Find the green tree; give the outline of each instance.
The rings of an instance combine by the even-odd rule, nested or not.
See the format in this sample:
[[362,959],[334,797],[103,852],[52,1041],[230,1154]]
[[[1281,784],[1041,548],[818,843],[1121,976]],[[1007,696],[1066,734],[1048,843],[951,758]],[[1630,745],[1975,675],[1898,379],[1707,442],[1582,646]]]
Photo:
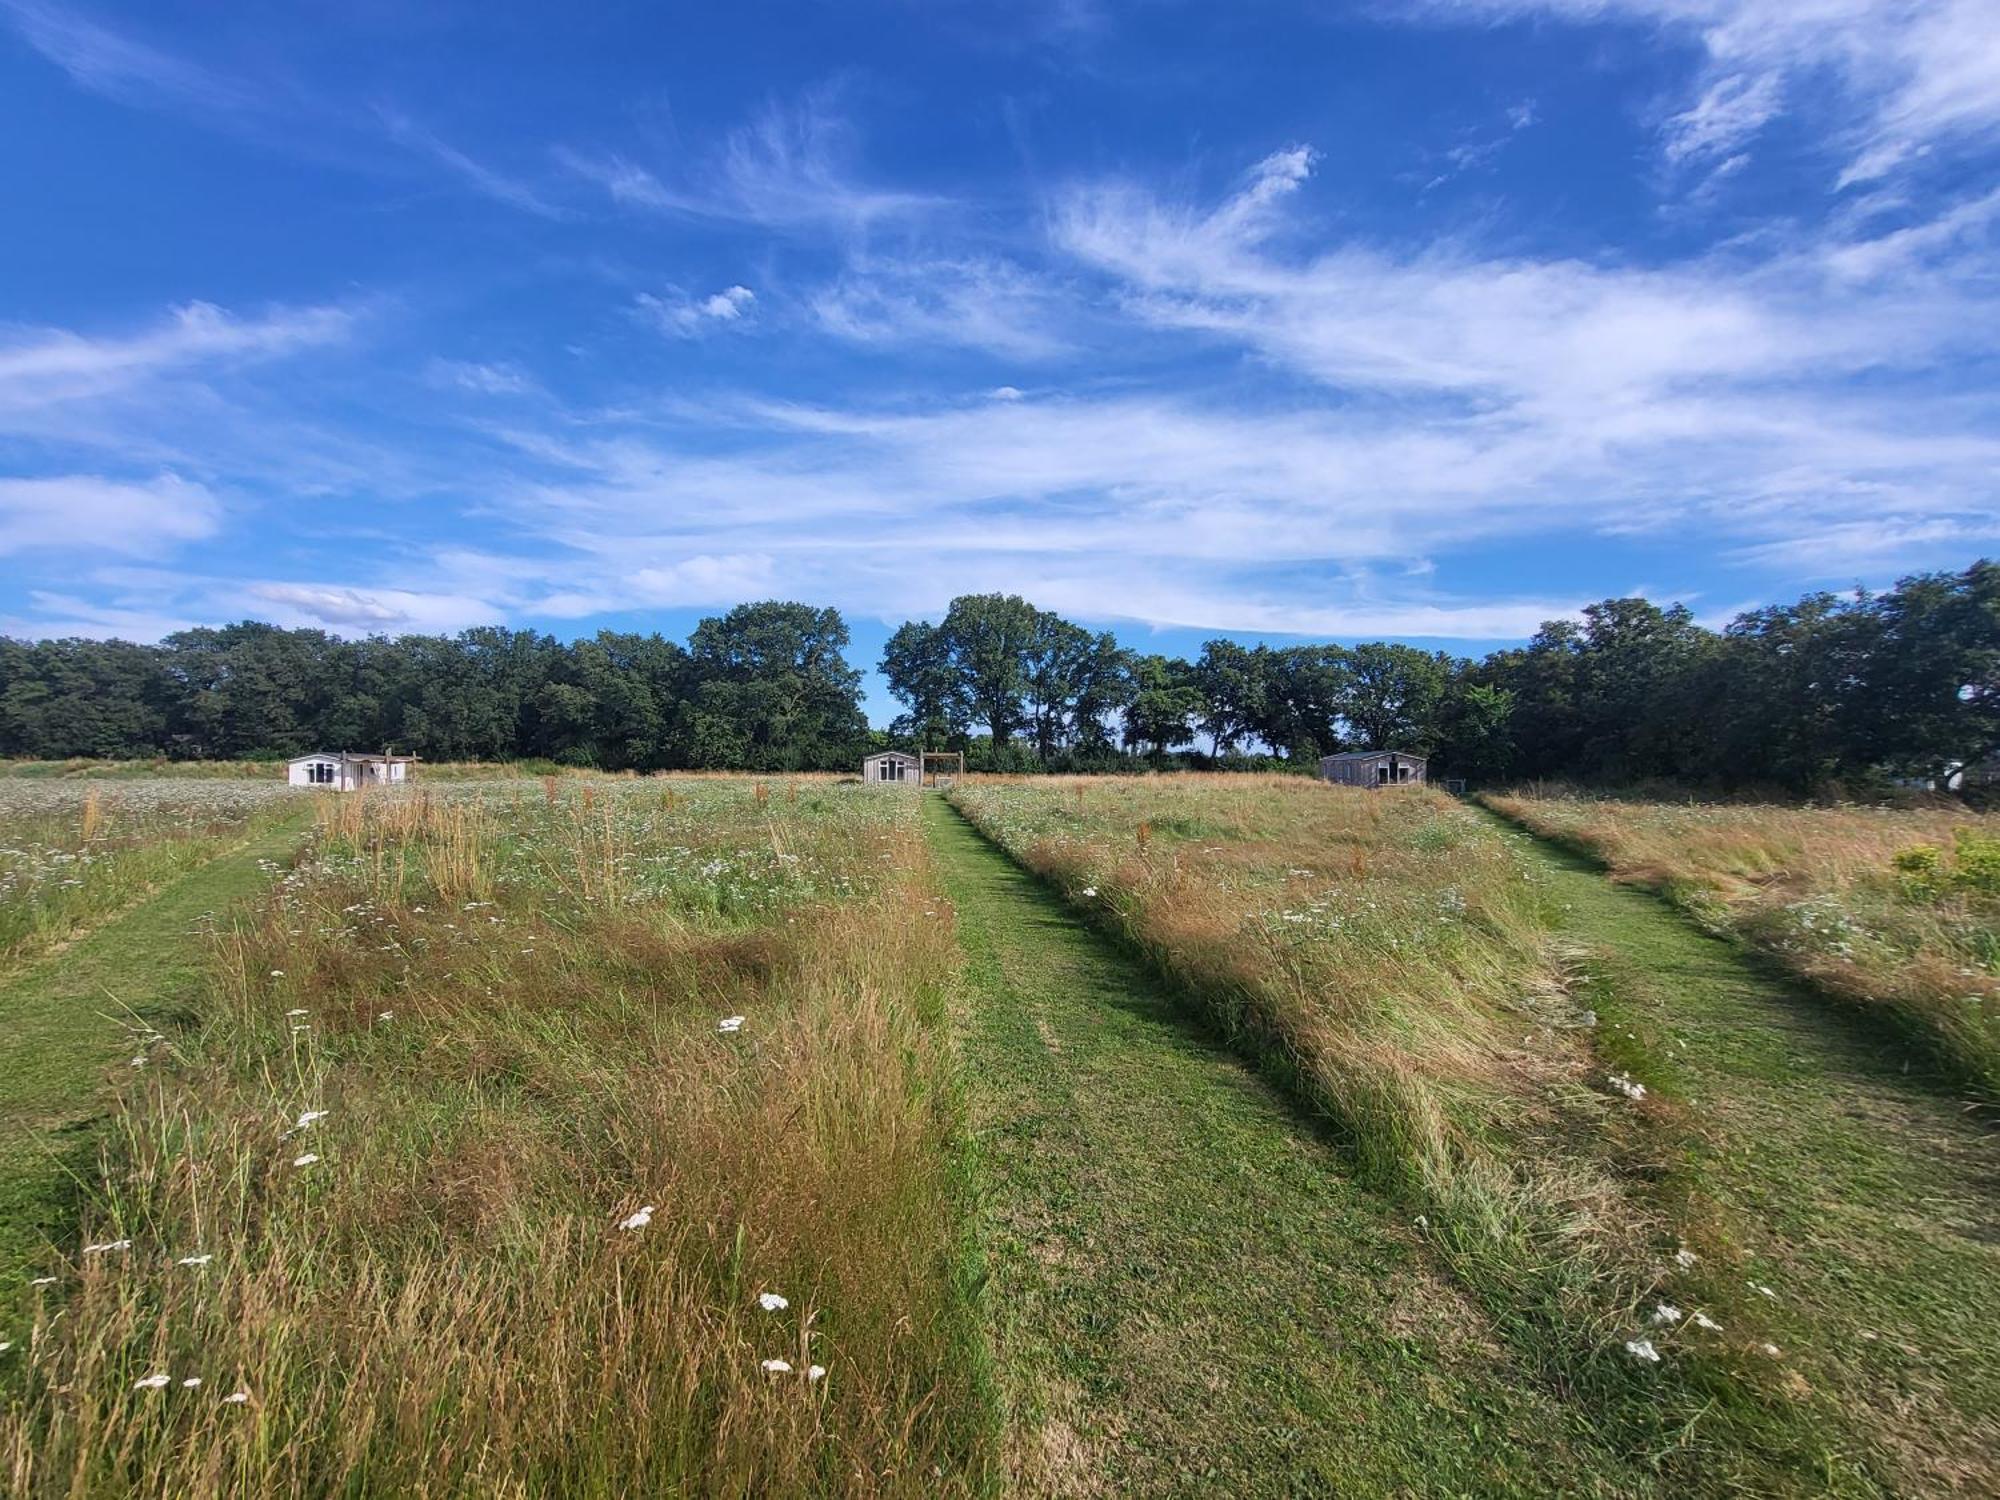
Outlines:
[[725,616],[701,620],[690,639],[689,672],[695,687],[676,740],[692,764],[709,764],[721,745],[741,746],[739,768],[758,770],[831,769],[851,765],[869,732],[860,707],[860,673],[849,666],[843,654],[850,635],[838,611],[795,603],[767,602],[738,606]]
[[1354,647],[1346,655],[1346,676],[1338,714],[1359,746],[1374,749],[1404,749],[1427,754],[1438,738],[1440,709],[1452,671],[1451,658],[1399,644],[1371,643]]
[[1010,740],[1026,721],[1027,663],[1041,613],[1017,595],[964,595],[953,600],[938,628],[972,719],[987,726],[996,755],[1005,756]]
[[1843,726],[1850,758],[1944,783],[1959,769],[1988,762],[2000,753],[2000,565],[1981,560],[1960,573],[1930,573],[1904,579],[1869,606],[1868,659],[1859,684],[1846,700]]
[[914,746],[934,748],[964,743],[970,711],[965,688],[952,656],[949,639],[939,627],[919,620],[904,623],[886,642],[880,668],[892,695],[908,709],[897,722],[898,731]]
[[1254,650],[1223,638],[1206,642],[1194,667],[1194,680],[1203,697],[1204,711],[1200,728],[1211,737],[1212,752],[1218,757],[1255,732],[1265,713],[1269,653],[1260,648]]
[[1205,707],[1190,664],[1183,660],[1160,655],[1138,656],[1132,670],[1133,694],[1124,711],[1126,746],[1151,745],[1156,760],[1173,747],[1190,741]]
[[1339,720],[1348,697],[1350,670],[1348,653],[1336,645],[1292,647],[1274,650],[1260,646],[1255,653],[1262,686],[1257,702],[1258,717],[1252,728],[1259,739],[1276,752],[1294,760],[1312,760],[1342,748]]

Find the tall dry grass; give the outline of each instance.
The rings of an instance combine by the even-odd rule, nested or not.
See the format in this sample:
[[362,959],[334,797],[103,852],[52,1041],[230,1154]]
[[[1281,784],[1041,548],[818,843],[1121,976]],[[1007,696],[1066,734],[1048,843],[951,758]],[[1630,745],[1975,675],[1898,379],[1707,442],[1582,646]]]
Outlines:
[[[604,784],[589,799],[355,797],[326,812],[316,858],[285,881],[261,915],[221,939],[201,1027],[175,1044],[176,1066],[127,1089],[82,1239],[132,1247],[62,1260],[56,1286],[34,1292],[0,1420],[0,1470],[10,1495],[960,1494],[984,1488],[994,1423],[971,1301],[957,1095],[938,1025],[956,957],[947,926],[921,913],[928,863],[910,808],[820,792],[780,811],[720,782],[680,788],[669,811],[653,792]],[[605,866],[582,877],[563,858]]]
[[1911,881],[1896,867],[1897,856],[1914,849],[1952,850],[1960,834],[2000,841],[2000,816],[1947,808],[1904,809],[1676,804],[1555,793],[1491,795],[1486,800],[1505,816],[1601,861],[1616,878],[1657,889],[1712,930],[1743,937],[1831,996],[1888,1017],[1994,1105],[2000,1105],[2000,894],[1964,884],[1935,886]]

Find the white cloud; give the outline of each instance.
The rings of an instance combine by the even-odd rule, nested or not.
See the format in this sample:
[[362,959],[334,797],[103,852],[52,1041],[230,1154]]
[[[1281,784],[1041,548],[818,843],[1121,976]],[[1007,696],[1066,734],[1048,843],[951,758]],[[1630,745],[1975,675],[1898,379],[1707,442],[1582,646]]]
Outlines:
[[322,626],[349,633],[454,631],[478,624],[499,622],[505,612],[487,601],[463,595],[394,588],[366,587],[319,583],[261,582],[248,585],[242,591],[259,606],[253,611],[260,618],[288,626]]
[[755,292],[741,285],[733,285],[706,297],[692,298],[675,290],[661,295],[642,293],[635,299],[636,305],[644,317],[665,332],[682,337],[694,337],[715,326],[741,325],[756,303]]
[[172,310],[164,324],[151,330],[122,336],[90,337],[65,330],[39,328],[0,331],[0,414],[100,396],[161,373],[200,365],[276,357],[345,339],[355,321],[349,310],[333,307],[279,309],[259,318],[242,319],[206,302],[193,302]]
[[1447,20],[1553,16],[1582,23],[1625,21],[1658,26],[1698,47],[1707,59],[1697,100],[1664,124],[1668,155],[1730,154],[1775,115],[1786,95],[1796,96],[1822,73],[1837,76],[1846,98],[1838,114],[1853,122],[1830,133],[1847,160],[1838,185],[1873,180],[1939,143],[1990,141],[2000,132],[2000,35],[1991,0],[1428,0],[1422,13]]
[[29,45],[67,73],[78,86],[120,102],[193,108],[205,113],[227,112],[254,108],[257,97],[228,78],[94,23],[70,7],[43,3],[39,0],[0,0],[0,11]]
[[37,548],[147,555],[213,535],[219,529],[223,507],[205,486],[166,473],[144,482],[121,481],[100,476],[73,474],[31,478],[0,477],[0,556]]
[[748,124],[727,133],[716,150],[693,161],[671,182],[622,156],[559,149],[555,157],[570,172],[599,186],[621,205],[667,214],[750,223],[772,229],[864,231],[876,224],[930,214],[946,205],[939,197],[871,185],[854,172],[855,131],[839,107],[838,90],[823,87],[809,92],[792,107],[773,103]]
[[545,218],[556,219],[567,217],[563,209],[547,200],[527,184],[476,159],[394,109],[380,107],[375,111],[391,141],[435,162],[467,184],[475,192],[498,203]]
[[505,396],[533,394],[540,390],[539,383],[513,363],[490,363],[433,359],[426,370],[428,381],[437,388],[461,390],[481,395]]
[[1728,157],[1754,136],[1781,111],[1782,81],[1779,76],[1731,74],[1712,82],[1693,106],[1668,118],[1663,128],[1667,159],[1676,163],[1699,157]]
[[[1398,256],[1364,244],[1336,242],[1308,256],[1288,256],[1271,247],[1281,229],[1301,238],[1304,227],[1276,216],[1301,179],[1292,158],[1266,162],[1237,194],[1210,209],[1167,203],[1128,185],[1096,186],[1069,194],[1056,218],[1059,243],[1124,284],[1132,312],[1158,326],[1242,341],[1282,364],[1344,391],[1450,400],[1452,410],[1488,429],[1511,422],[1534,425],[1545,437],[1586,451],[1624,437],[1684,441],[1695,418],[1704,437],[1742,436],[1761,425],[1752,396],[1837,383],[1858,372],[1922,372],[1954,351],[1979,353],[2000,304],[1976,263],[1935,259],[1926,276],[1857,289],[1849,271],[1833,275],[1842,254],[1880,261],[1899,252],[1878,240],[1785,246],[1758,259],[1739,251],[1654,269],[1563,260],[1492,259],[1445,245]],[[1930,237],[1942,245],[1991,215],[1982,201]],[[1727,392],[1739,408],[1697,402]]]
[[1010,261],[987,257],[947,259],[865,256],[851,259],[842,276],[811,298],[812,311],[822,327],[838,336],[861,344],[964,346],[1024,359],[1048,359],[1070,351],[1079,310],[1065,288]]

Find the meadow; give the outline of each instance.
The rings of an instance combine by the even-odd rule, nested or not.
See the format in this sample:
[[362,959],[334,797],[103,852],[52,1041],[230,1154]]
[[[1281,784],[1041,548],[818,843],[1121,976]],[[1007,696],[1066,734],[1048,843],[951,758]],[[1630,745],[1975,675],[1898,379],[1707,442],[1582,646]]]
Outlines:
[[[1575,920],[1576,877],[1485,813],[1429,791],[1345,792],[1288,777],[1170,778],[983,783],[953,797],[976,826],[1179,985],[1191,1006],[1332,1121],[1367,1180],[1407,1203],[1460,1284],[1475,1292],[1516,1349],[1677,1488],[1870,1493],[1917,1477],[1994,1475],[1993,1385],[1974,1340],[1954,1339],[1948,1307],[1993,1309],[1994,1257],[1952,1235],[1933,1261],[1914,1249],[1867,1294],[1852,1293],[1852,1267],[1881,1257],[1881,1222],[1824,1222],[1827,1209],[1871,1192],[1892,1219],[1920,1202],[1933,1215],[1992,1167],[1972,1141],[1963,1178],[1922,1182],[1920,1132],[1855,1144],[1867,1186],[1828,1164],[1844,1152],[1799,1106],[1748,1065],[1726,1078],[1701,1075],[1682,1056],[1696,1036],[1734,1069],[1744,1033],[1782,1018],[1732,1015],[1714,1025],[1691,977],[1662,1009],[1649,974],[1628,974],[1607,956],[1652,934]],[[1964,1381],[1906,1381],[1905,1423],[1922,1430],[1903,1451],[1886,1452],[1878,1403],[1897,1376],[1844,1365],[1845,1351],[1891,1338]],[[1759,1123],[1768,1167],[1703,1095],[1729,1089],[1791,1109],[1804,1140]],[[1766,1232],[1755,1201],[1773,1170],[1821,1222],[1798,1238]],[[1832,1243],[1841,1269],[1822,1276],[1811,1257]],[[1919,1101],[1912,1108],[1950,1120],[1950,1101]],[[1809,1073],[1813,1060],[1793,1054],[1790,1074]]]
[[969,1314],[956,1082],[938,1030],[954,957],[910,799],[834,795],[826,786],[547,778],[324,800],[306,854],[215,940],[197,1016],[123,1080],[74,1242],[49,1251],[0,1302],[0,1466],[9,1494],[617,1494],[674,1492],[947,1494],[979,1488],[991,1427],[982,1356]]
[[297,811],[297,801],[281,781],[267,776],[256,781],[208,777],[116,782],[0,776],[0,971],[56,944],[161,882],[210,858],[219,849]]
[[[634,776],[430,767],[416,788],[345,795],[288,792],[272,767],[170,777],[62,766],[0,780],[0,842],[52,872],[17,885],[39,907],[0,1006],[40,1006],[30,1049],[67,1060],[30,1080],[0,1072],[0,1206],[23,1202],[0,1269],[0,1474],[13,1495],[1088,1494],[1222,1475],[1241,1493],[1299,1493],[1343,1473],[1355,1491],[1846,1494],[1982,1492],[2000,1480],[2000,1376],[1982,1341],[2000,1306],[1990,1140],[1948,1095],[1671,912],[1480,808],[1422,789],[1355,793],[1284,775],[968,779],[944,801],[827,777]],[[1898,950],[1929,963],[1985,898],[1959,877],[1970,847],[1943,815],[1848,813],[1836,856],[1816,812],[1667,809],[1632,825],[1677,872],[1681,905],[1729,933],[1769,890],[1915,913]],[[104,1009],[173,949],[181,985],[130,1026]],[[49,1155],[19,1145],[58,1118],[86,1131],[49,1197]],[[1221,1296],[1216,1266],[1257,1267],[1255,1290]],[[235,862],[226,905],[202,874]]]
[[1656,889],[1704,925],[1742,938],[1837,1000],[1880,1014],[1960,1076],[1988,1105],[2000,1105],[2000,816],[1944,807],[1906,809],[1674,803],[1556,793],[1491,795],[1489,805],[1530,829],[1590,854],[1620,880]]

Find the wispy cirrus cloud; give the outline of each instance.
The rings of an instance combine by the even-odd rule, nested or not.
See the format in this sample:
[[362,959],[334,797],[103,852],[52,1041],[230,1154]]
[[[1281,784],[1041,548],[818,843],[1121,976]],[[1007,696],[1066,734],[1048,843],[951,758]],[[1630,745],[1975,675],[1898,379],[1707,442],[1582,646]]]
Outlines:
[[35,50],[64,71],[81,88],[130,107],[167,112],[255,138],[279,149],[355,165],[382,166],[381,141],[435,166],[479,196],[540,218],[563,219],[569,212],[522,177],[504,171],[448,141],[404,111],[382,103],[366,109],[308,92],[281,77],[258,77],[195,60],[89,18],[76,8],[31,0],[0,0],[0,16]]
[[854,125],[840,107],[840,90],[823,86],[788,104],[770,103],[749,122],[725,133],[717,147],[682,165],[670,179],[622,154],[562,148],[556,158],[571,174],[600,188],[617,204],[634,209],[692,218],[739,222],[776,230],[862,232],[881,223],[908,220],[933,213],[948,205],[941,197],[871,183],[857,170],[858,142]]
[[488,396],[516,396],[536,394],[541,390],[539,383],[517,364],[433,358],[428,365],[425,373],[430,384],[439,389],[459,391]]
[[1082,311],[1072,291],[1047,274],[1032,272],[1017,262],[995,256],[951,257],[861,255],[850,258],[839,275],[809,298],[813,315],[824,330],[855,343],[886,346],[951,345],[1032,360],[1047,359],[1073,350],[1076,325]]
[[102,336],[45,328],[0,328],[0,423],[7,414],[105,395],[157,375],[207,365],[280,357],[347,339],[357,319],[354,310],[336,306],[280,308],[247,319],[207,302],[193,302],[171,309],[165,319],[139,332]]
[[78,86],[119,102],[148,107],[168,107],[214,115],[260,111],[264,95],[240,81],[91,20],[72,6],[47,3],[43,0],[0,0],[0,14],[26,43],[68,74]]
[[2000,32],[1989,0],[1610,0],[1428,0],[1415,14],[1450,21],[1553,17],[1581,23],[1625,22],[1653,26],[1683,37],[1706,58],[1696,100],[1663,121],[1663,142],[1669,158],[1725,157],[1743,147],[1778,114],[1800,109],[1828,74],[1838,80],[1840,103],[1819,113],[1826,119],[1846,118],[1828,136],[1844,156],[1839,185],[1871,181],[1935,147],[1968,141],[1991,143],[2000,133]]
[[375,113],[389,139],[406,149],[441,166],[475,192],[493,201],[543,218],[560,219],[568,217],[568,211],[548,199],[523,180],[499,170],[447,142],[399,110],[379,105]]

